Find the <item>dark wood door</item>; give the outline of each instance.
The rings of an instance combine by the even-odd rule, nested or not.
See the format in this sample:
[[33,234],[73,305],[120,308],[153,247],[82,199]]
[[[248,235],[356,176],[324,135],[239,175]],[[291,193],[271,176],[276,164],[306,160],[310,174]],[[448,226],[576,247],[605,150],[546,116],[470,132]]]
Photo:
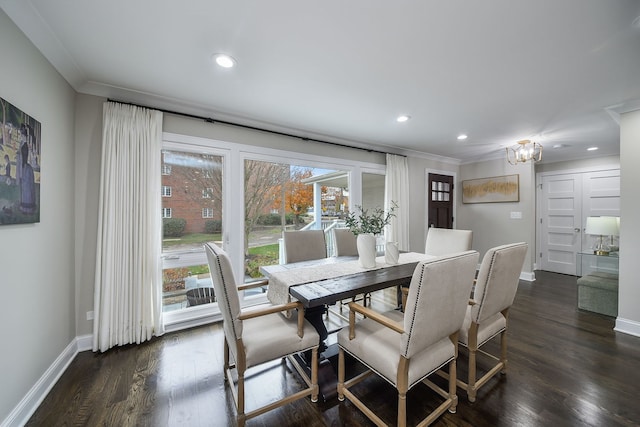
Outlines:
[[449,228],[453,228],[453,176],[429,173],[428,178],[428,190],[430,194],[428,196],[428,227]]

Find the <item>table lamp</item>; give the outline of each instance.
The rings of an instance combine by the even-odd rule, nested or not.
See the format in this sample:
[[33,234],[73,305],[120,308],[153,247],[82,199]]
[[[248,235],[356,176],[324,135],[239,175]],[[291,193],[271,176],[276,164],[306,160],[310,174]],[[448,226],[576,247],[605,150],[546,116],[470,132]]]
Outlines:
[[610,249],[609,245],[602,240],[604,236],[618,235],[618,225],[616,217],[611,217],[601,216],[599,217],[587,217],[585,232],[586,234],[599,236],[599,240],[594,249],[594,254],[599,255],[609,255]]

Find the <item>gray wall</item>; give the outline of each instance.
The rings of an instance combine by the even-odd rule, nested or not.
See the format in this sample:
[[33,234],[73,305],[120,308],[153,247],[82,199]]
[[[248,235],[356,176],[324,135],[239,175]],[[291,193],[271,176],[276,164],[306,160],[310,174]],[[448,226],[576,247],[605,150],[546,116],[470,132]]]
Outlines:
[[8,415],[76,336],[73,227],[74,221],[74,101],[75,93],[5,14],[0,10],[0,50],[2,57],[0,72],[0,96],[39,121],[42,127],[41,223],[0,226],[0,286],[2,290],[3,306],[0,312],[0,336],[2,343],[0,354],[0,422]]
[[[523,268],[523,272],[532,272],[533,268],[535,249],[535,180],[533,164],[529,163],[512,166],[503,158],[463,165],[460,168],[457,186],[461,190],[463,180],[519,174],[519,202],[466,204],[462,203],[461,196],[458,200],[457,212],[458,220],[456,228],[473,230],[473,248],[479,251],[481,258],[488,249],[499,245],[523,241],[529,244],[528,256]],[[522,219],[510,219],[511,212],[522,212]]]
[[102,142],[102,110],[105,99],[92,96],[79,94],[76,99],[75,154],[75,171],[76,175],[75,190],[76,197],[75,204],[76,211],[75,234],[76,280],[77,286],[75,290],[76,298],[76,324],[78,336],[93,334],[93,321],[87,320],[87,312],[93,310],[95,262],[97,239],[99,192],[100,186],[101,150]]

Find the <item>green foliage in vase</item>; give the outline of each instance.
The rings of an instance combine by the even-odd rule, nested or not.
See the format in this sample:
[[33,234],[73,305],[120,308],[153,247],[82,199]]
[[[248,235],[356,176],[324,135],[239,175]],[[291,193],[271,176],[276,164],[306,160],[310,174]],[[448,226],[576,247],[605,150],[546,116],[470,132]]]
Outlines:
[[397,208],[397,204],[392,201],[392,205],[388,212],[386,212],[381,208],[376,208],[371,211],[363,208],[357,204],[356,209],[359,213],[353,212],[349,212],[345,220],[346,225],[355,235],[366,234],[381,235],[385,226],[389,224],[392,217],[395,217],[395,211]]

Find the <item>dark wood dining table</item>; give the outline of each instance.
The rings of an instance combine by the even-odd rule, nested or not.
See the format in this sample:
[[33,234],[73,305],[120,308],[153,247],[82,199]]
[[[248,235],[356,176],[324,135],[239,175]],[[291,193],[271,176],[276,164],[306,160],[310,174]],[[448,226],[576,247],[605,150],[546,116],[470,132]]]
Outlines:
[[[379,264],[377,268],[325,279],[309,281],[301,278],[299,283],[291,284],[288,289],[289,295],[301,302],[305,310],[305,317],[316,329],[320,335],[321,357],[319,376],[320,393],[325,401],[335,396],[336,392],[335,385],[337,380],[333,366],[329,364],[329,359],[335,356],[336,351],[335,346],[326,346],[325,342],[328,334],[323,318],[327,305],[362,294],[372,292],[390,287],[409,283],[418,262],[417,260],[393,265]],[[332,257],[322,259],[295,263],[264,266],[259,269],[269,279],[276,273],[321,266],[331,269],[337,263],[355,261],[358,257]],[[425,259],[429,259],[429,255],[419,254]],[[298,362],[305,362],[305,359],[297,358]]]
[[[367,293],[406,283],[410,281],[418,261],[391,265],[383,264],[376,268],[336,277],[311,281],[301,279],[300,283],[292,284],[289,288],[289,294],[294,298],[300,301],[306,309],[317,307],[323,307],[341,300],[350,298],[363,293]],[[302,269],[310,267],[324,266],[328,269],[337,263],[355,261],[358,257],[331,257],[322,259],[288,264],[282,264],[260,267],[261,272],[269,279],[273,274],[296,269]],[[429,255],[420,254],[425,260],[431,258]]]

